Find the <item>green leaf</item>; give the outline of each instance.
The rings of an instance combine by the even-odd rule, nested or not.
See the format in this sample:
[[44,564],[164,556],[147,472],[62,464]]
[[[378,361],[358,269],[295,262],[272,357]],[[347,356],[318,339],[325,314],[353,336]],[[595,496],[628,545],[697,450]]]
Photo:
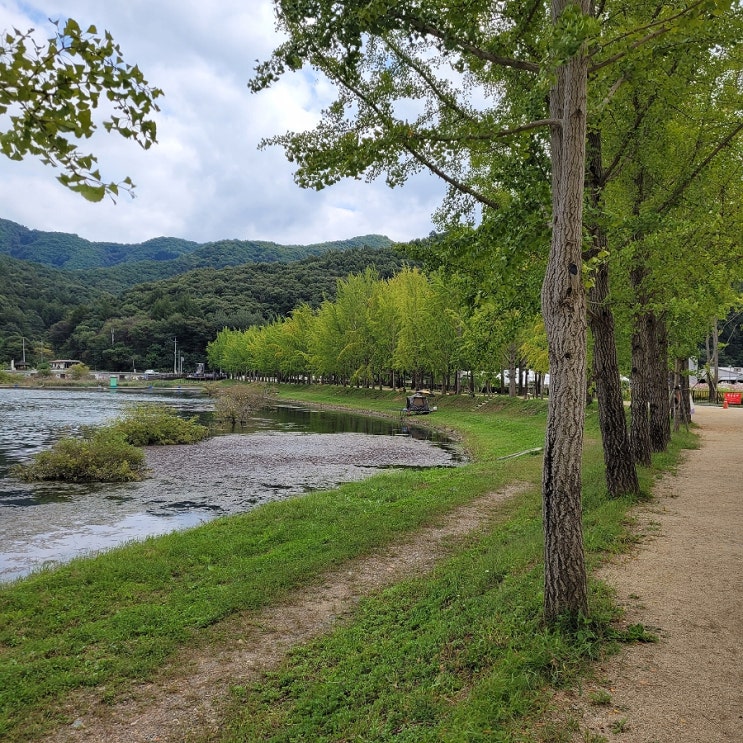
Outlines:
[[98,202],[102,201],[106,194],[106,189],[105,185],[95,186],[85,183],[87,184],[80,184],[71,186],[71,189],[79,193],[87,200],[93,202]]

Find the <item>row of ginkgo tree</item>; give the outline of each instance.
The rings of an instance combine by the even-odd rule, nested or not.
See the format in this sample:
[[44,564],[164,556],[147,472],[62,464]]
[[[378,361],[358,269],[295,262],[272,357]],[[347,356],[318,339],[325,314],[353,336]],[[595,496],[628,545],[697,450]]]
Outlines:
[[[324,301],[317,309],[302,304],[286,318],[244,330],[223,329],[207,349],[210,366],[236,376],[287,381],[319,380],[333,383],[369,386],[459,388],[461,370],[468,371],[466,389],[489,389],[500,384],[507,374],[513,383],[524,352],[529,354],[530,367],[546,372],[546,353],[534,342],[533,317],[530,322],[487,305],[472,310],[456,283],[437,274],[426,275],[417,268],[406,268],[392,278],[381,280],[373,268],[338,281],[336,299]],[[530,342],[522,345],[517,342],[519,327],[527,322]]]

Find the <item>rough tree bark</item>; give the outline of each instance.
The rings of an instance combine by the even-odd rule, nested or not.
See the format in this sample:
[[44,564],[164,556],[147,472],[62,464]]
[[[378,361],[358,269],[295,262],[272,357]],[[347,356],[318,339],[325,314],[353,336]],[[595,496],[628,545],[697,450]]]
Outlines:
[[688,359],[682,358],[676,358],[674,366],[672,406],[672,417],[674,425],[674,431],[677,431],[682,424],[687,427],[691,421],[691,407],[689,383],[688,368]]
[[649,409],[650,447],[652,452],[665,452],[671,439],[670,406],[669,374],[668,367],[668,347],[667,328],[664,319],[655,312],[649,312],[649,320],[646,324],[649,335],[648,339],[650,384],[648,393]]
[[688,426],[691,422],[691,412],[692,406],[691,393],[689,383],[689,358],[685,358],[677,360],[679,378],[678,382],[681,388],[681,410],[682,412],[681,423]]
[[[670,395],[667,364],[668,349],[666,325],[653,310],[642,309],[636,314],[632,339],[632,363],[631,436],[632,451],[636,462],[646,466],[651,463],[651,453],[666,451],[671,435],[670,410]],[[642,297],[640,274],[642,269],[637,269],[631,274],[637,295],[641,308],[646,305]]]
[[638,464],[649,466],[651,461],[650,432],[648,410],[649,405],[648,360],[647,335],[641,326],[645,319],[644,315],[635,319],[631,343],[632,362],[631,371],[631,398],[630,407],[631,417],[630,440],[633,457]]
[[597,272],[594,285],[590,290],[589,299],[591,306],[589,321],[594,340],[593,367],[598,402],[599,422],[601,430],[607,489],[610,497],[640,493],[640,488],[628,433],[616,350],[613,314],[607,305],[608,291],[608,268],[602,265]]
[[[588,612],[587,587],[582,531],[581,478],[586,372],[586,302],[581,276],[582,250],[582,220],[584,187],[587,92],[587,64],[584,54],[578,53],[558,69],[556,82],[550,94],[550,117],[561,124],[552,127],[551,146],[552,153],[553,223],[550,253],[542,290],[542,307],[548,341],[550,369],[550,400],[545,443],[542,487],[544,531],[544,610],[546,622],[554,621],[560,615],[579,616]],[[569,4],[568,0],[552,0],[552,14],[555,21]],[[589,0],[581,0],[580,8],[584,14],[589,12]]]
[[[610,497],[639,493],[640,489],[628,434],[616,347],[614,316],[609,303],[609,268],[603,260],[598,266],[593,276],[593,284],[589,290],[588,305],[588,321],[594,339],[593,360],[593,373],[598,401],[599,420],[602,439],[607,489]],[[589,132],[588,137],[588,184],[591,202],[596,214],[602,208],[604,181],[600,132]],[[602,225],[596,223],[590,227],[592,246],[589,257],[597,256],[607,248],[607,235]]]

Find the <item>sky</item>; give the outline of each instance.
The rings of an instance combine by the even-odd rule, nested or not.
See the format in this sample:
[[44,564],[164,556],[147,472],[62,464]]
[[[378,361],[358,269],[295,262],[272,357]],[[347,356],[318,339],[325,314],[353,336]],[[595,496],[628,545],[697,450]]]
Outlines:
[[443,198],[444,185],[432,175],[422,173],[393,191],[380,179],[371,183],[350,178],[322,191],[302,190],[293,182],[293,170],[280,147],[257,148],[263,137],[314,128],[322,109],[335,99],[332,85],[310,69],[286,77],[270,89],[253,95],[247,87],[257,61],[265,60],[282,39],[275,29],[272,0],[35,0],[31,2],[0,0],[0,30],[36,28],[46,38],[52,36],[51,20],[73,17],[82,25],[110,31],[128,63],[139,65],[150,84],[164,90],[156,120],[159,142],[146,152],[133,142],[105,133],[83,142],[80,149],[96,154],[104,181],[121,181],[128,175],[136,185],[136,199],[123,193],[118,200],[91,204],[57,183],[55,170],[30,157],[19,164],[0,155],[0,216],[37,230],[75,233],[89,240],[135,244],[159,236],[178,237],[202,243],[222,239],[266,240],[286,244],[309,244],[375,233],[400,241],[428,236],[433,228],[430,217]]

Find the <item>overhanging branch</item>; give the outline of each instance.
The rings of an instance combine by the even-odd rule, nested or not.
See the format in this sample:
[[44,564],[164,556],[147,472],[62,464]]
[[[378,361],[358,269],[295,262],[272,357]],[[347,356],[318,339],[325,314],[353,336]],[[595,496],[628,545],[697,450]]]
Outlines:
[[[600,48],[604,49],[610,44],[615,43],[639,32],[646,31],[653,28],[657,29],[634,42],[629,45],[628,49],[617,53],[599,63],[589,67],[588,73],[591,74],[618,61],[624,57],[632,50],[636,49],[652,40],[661,36],[672,30],[668,24],[689,13],[706,2],[706,0],[698,0],[688,7],[671,16],[639,28],[635,29],[630,33],[622,34]],[[596,56],[599,50],[590,56]],[[660,28],[655,28],[660,25]]]
[[[401,140],[398,145],[418,162],[452,187],[461,192],[470,196],[480,203],[491,208],[499,210],[501,206],[495,201],[458,179],[450,175],[429,159],[415,147],[412,141]],[[334,78],[336,82],[347,89],[371,110],[375,113],[379,120],[388,131],[395,130],[394,121],[387,115],[360,89],[348,80],[333,74],[327,69],[325,73]]]
[[466,53],[476,58],[498,66],[522,70],[534,73],[539,73],[541,68],[539,64],[526,60],[522,60],[494,54],[475,45],[452,37],[442,30],[416,17],[409,17],[402,13],[393,13],[395,18],[423,36],[430,36],[450,45],[454,48]]
[[739,121],[733,128],[713,149],[691,172],[688,176],[679,183],[663,204],[659,207],[658,212],[663,213],[671,209],[678,201],[688,187],[717,155],[727,147],[743,130],[743,121]]

